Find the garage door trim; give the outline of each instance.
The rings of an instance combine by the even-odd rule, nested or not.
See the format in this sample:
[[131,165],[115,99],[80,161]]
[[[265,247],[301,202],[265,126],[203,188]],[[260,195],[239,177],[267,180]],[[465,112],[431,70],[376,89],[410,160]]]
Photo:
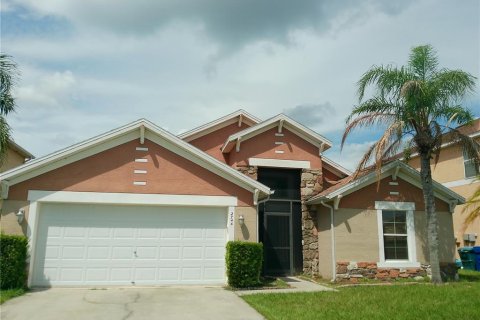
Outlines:
[[39,204],[44,203],[81,203],[104,204],[129,205],[168,206],[191,206],[224,207],[227,215],[227,241],[234,239],[234,212],[238,202],[236,197],[228,196],[211,196],[189,195],[146,194],[120,193],[77,192],[65,191],[46,191],[30,190],[28,194],[28,200],[30,201],[29,214],[27,229],[27,235],[30,244],[29,249],[29,253],[30,259],[29,263],[28,286],[32,285],[36,243],[39,213]]

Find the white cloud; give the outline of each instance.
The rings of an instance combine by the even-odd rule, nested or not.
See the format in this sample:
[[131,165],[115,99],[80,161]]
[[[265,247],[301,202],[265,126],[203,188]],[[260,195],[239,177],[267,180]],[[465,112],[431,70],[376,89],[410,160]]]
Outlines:
[[69,104],[68,100],[71,96],[72,88],[75,84],[76,80],[71,71],[68,70],[63,72],[53,72],[55,73],[45,75],[39,78],[37,82],[31,85],[21,86],[16,90],[15,95],[19,102],[19,104],[30,105],[34,105],[41,108],[45,107],[50,108],[62,108]]
[[329,150],[326,152],[326,156],[346,168],[352,171],[356,169],[358,165],[360,160],[365,153],[368,149],[375,141],[367,141],[360,143],[345,143],[343,150],[337,147],[333,148],[333,150]]
[[[478,2],[467,1],[461,6],[448,2],[440,4],[432,0],[418,1],[401,9],[389,7],[392,2],[369,2],[363,10],[337,8],[326,19],[328,26],[316,27],[303,21],[301,12],[296,17],[278,16],[274,24],[259,24],[266,30],[273,28],[275,32],[251,37],[234,33],[238,28],[215,34],[207,27],[217,25],[229,30],[229,19],[211,18],[202,7],[202,19],[184,18],[183,13],[167,23],[151,21],[148,14],[143,18],[156,26],[148,31],[133,32],[114,28],[133,6],[132,17],[141,16],[146,11],[155,12],[150,2],[115,3],[116,10],[106,13],[111,20],[101,21],[102,13],[90,11],[91,3],[47,0],[22,2],[29,8],[35,8],[35,14],[61,16],[75,27],[66,35],[44,35],[40,37],[30,34],[8,36],[8,28],[2,28],[2,49],[15,57],[23,74],[17,89],[19,111],[9,118],[17,141],[38,156],[144,116],[176,133],[221,116],[241,107],[264,119],[299,106],[331,106],[312,115],[312,108],[296,108],[297,117],[331,140],[338,141],[338,133],[343,130],[345,118],[356,102],[355,85],[361,74],[374,64],[405,63],[411,46],[430,43],[438,49],[441,66],[464,69],[479,77],[479,30],[471,26],[478,20]],[[352,139],[354,155],[345,156],[347,148],[336,159],[340,161],[356,161],[363,142]],[[221,46],[236,47],[227,55],[222,55]],[[246,18],[242,23],[246,26],[251,22]],[[134,26],[136,19],[125,22]],[[162,5],[155,2],[154,9]],[[174,2],[162,2],[168,6]],[[232,45],[236,41],[242,45]]]

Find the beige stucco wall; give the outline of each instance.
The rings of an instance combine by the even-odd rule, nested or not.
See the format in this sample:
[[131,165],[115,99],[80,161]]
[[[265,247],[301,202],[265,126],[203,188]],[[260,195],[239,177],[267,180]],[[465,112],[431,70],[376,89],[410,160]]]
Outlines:
[[378,236],[377,217],[376,210],[352,209],[341,209],[335,211],[335,227],[336,261],[379,261],[379,256]]
[[331,244],[330,215],[330,210],[327,208],[322,206],[318,206],[317,215],[318,226],[317,224],[318,232],[318,239],[319,261],[319,273],[322,278],[327,279],[331,279],[332,275],[332,259]]
[[[7,234],[11,234],[26,235],[29,204],[29,201],[3,200],[0,204],[0,231]],[[25,218],[20,226],[18,222],[16,214],[20,209],[25,209]]]
[[[336,261],[379,262],[379,246],[377,214],[377,210],[351,209],[341,208],[335,211],[335,237]],[[328,278],[332,277],[331,255],[330,214],[327,208],[317,207],[318,217],[319,263],[319,270],[322,277]],[[453,230],[453,222],[451,213],[447,212],[437,212],[439,224],[439,254],[441,262],[454,262],[455,250]],[[428,263],[427,233],[427,223],[425,211],[417,211],[414,213],[415,235],[417,261],[421,263]]]
[[[452,145],[442,149],[437,165],[431,165],[433,179],[442,183],[456,182],[460,183],[464,182],[464,185],[450,188],[451,189],[467,199],[480,187],[480,182],[476,181],[467,181],[465,178],[463,153],[463,149],[457,145]],[[465,218],[469,212],[462,213],[464,206],[456,206],[453,216],[453,224],[457,247],[476,245],[480,245],[480,218],[475,220],[471,225],[464,225]],[[465,242],[463,239],[464,234],[478,234],[476,242]],[[420,161],[418,156],[410,160],[409,164],[418,170],[420,169]],[[475,140],[480,143],[480,137]]]
[[[439,231],[438,229],[439,237],[439,258],[441,262],[454,262],[455,258],[455,245],[452,214],[449,212],[437,212]],[[414,217],[416,246],[417,256],[417,261],[424,263],[428,263],[429,259],[427,236],[427,217],[425,212],[421,211],[416,211]]]
[[[234,227],[235,229],[234,234],[235,232],[235,240],[240,240],[244,241],[257,242],[257,212],[256,207],[236,207],[235,212],[235,223]],[[244,218],[244,224],[241,226],[238,221],[241,214]]]
[[[473,245],[480,246],[480,218],[478,218],[468,225],[465,225],[465,219],[468,215],[468,211],[464,212],[463,213],[464,205],[456,206],[453,216],[454,228],[456,240],[458,246]],[[454,191],[458,193],[467,199],[472,196],[475,191],[480,187],[480,181],[476,181],[473,183],[461,186],[450,188]],[[476,242],[472,243],[466,243],[463,239],[463,234],[473,234],[477,234]]]
[[21,165],[25,162],[25,157],[20,154],[12,149],[8,149],[6,157],[4,162],[0,167],[0,173],[8,170]]

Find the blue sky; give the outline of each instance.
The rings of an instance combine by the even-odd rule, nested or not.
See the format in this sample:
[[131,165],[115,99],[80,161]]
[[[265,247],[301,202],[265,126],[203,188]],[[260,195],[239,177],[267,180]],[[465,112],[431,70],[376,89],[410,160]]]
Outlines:
[[[158,1],[138,0],[71,1],[49,0],[3,0],[1,10],[1,51],[13,56],[19,66],[21,76],[15,89],[18,111],[7,118],[12,127],[14,140],[38,156],[42,155],[143,117],[147,118],[174,133],[181,132],[241,108],[265,119],[283,111],[332,140],[335,145],[326,155],[350,169],[379,132],[365,130],[352,136],[340,154],[339,144],[346,117],[356,103],[355,84],[363,73],[374,64],[405,64],[411,47],[422,44],[432,44],[438,51],[441,67],[464,69],[479,78],[480,62],[480,3],[474,0],[465,0],[460,2],[427,0],[405,1],[372,0],[359,2],[353,0],[333,1],[231,1],[195,0]],[[480,115],[479,87],[477,94],[467,98],[464,104]]]

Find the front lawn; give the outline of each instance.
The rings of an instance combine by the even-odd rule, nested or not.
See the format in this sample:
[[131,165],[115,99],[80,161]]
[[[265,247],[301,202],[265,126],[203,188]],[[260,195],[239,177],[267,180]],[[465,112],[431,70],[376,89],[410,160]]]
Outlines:
[[11,299],[15,297],[23,295],[25,292],[25,290],[21,288],[20,289],[16,289],[0,290],[0,304],[2,304],[6,301]]
[[430,284],[418,284],[379,286],[360,286],[340,288],[338,292],[332,292],[259,294],[242,296],[243,299],[268,319],[370,319],[478,319],[480,306],[480,272],[462,271],[460,276],[463,281],[439,286],[434,286]]

